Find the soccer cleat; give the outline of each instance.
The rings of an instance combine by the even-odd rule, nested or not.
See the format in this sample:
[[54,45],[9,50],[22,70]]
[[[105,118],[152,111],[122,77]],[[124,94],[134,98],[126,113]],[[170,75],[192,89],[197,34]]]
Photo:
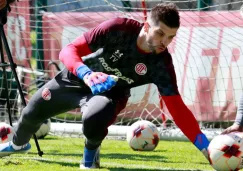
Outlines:
[[96,168],[100,168],[100,156],[99,158],[100,152],[100,145],[97,149],[93,150],[88,150],[85,146],[84,150],[83,159],[80,165],[80,169],[87,169]]
[[31,145],[28,143],[25,145],[21,147],[20,146],[18,150],[12,146],[16,146],[14,145],[13,145],[12,141],[6,143],[0,144],[0,157],[8,156],[12,154],[17,154],[26,153],[31,149]]

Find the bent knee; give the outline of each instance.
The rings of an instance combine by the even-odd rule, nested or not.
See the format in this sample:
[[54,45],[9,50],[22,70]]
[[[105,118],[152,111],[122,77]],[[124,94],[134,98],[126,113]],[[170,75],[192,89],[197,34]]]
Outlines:
[[113,113],[115,108],[113,102],[108,98],[104,96],[99,96],[95,97],[95,95],[92,99],[91,98],[87,104],[86,102],[86,104],[82,111],[82,120],[84,124],[92,124],[97,121],[103,118],[105,118]]

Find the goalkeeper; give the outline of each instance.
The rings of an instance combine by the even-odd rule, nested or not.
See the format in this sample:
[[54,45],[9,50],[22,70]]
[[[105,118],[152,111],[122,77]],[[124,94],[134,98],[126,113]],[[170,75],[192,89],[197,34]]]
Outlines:
[[47,83],[35,93],[27,105],[23,110],[17,125],[15,128],[16,132],[11,142],[0,145],[0,156],[4,156],[16,153],[23,153],[28,151],[31,147],[29,141],[32,135],[36,132],[43,121],[58,114],[80,107],[83,115],[82,119],[83,123],[83,132],[86,138],[83,159],[80,165],[82,169],[100,167],[99,156],[101,143],[108,133],[108,126],[114,122],[118,114],[126,105],[127,100],[130,94],[130,89],[134,87],[150,83],[157,85],[161,98],[165,103],[174,120],[177,125],[193,144],[207,157],[207,148],[209,141],[201,131],[197,122],[191,111],[185,105],[178,91],[176,77],[171,55],[168,51],[167,47],[175,37],[180,24],[179,14],[176,6],[172,3],[168,4],[163,3],[155,6],[151,11],[145,23],[140,23],[132,19],[122,18],[115,18],[104,22],[82,35],[62,49],[59,56],[65,67],[56,77]]

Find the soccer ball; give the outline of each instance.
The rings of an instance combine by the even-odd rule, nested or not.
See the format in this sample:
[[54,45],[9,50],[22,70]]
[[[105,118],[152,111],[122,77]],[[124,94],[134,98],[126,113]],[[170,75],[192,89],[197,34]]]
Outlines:
[[128,128],[127,133],[127,141],[129,145],[133,150],[144,151],[152,151],[157,147],[159,140],[159,132],[155,125],[152,123],[148,121],[142,120],[143,121],[138,121],[134,123]]
[[48,119],[44,121],[42,125],[41,125],[39,129],[35,134],[38,139],[42,139],[47,135],[48,135],[49,132],[51,128],[51,121],[52,120]]
[[3,143],[4,143],[8,142],[12,140],[14,134],[14,130],[12,126],[6,123],[2,122],[0,122],[0,144]]
[[231,133],[222,135],[219,135],[213,138],[213,139],[210,143],[208,149],[209,156],[209,160],[213,168],[218,171],[229,171],[233,170],[235,171],[240,169],[243,168],[242,162],[243,148],[243,141],[242,136],[238,133],[240,132],[235,132]]

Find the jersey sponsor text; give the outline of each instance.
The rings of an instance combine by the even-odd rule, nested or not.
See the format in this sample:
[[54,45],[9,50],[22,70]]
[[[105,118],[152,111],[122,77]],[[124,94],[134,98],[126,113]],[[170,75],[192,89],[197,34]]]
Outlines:
[[131,79],[124,76],[122,76],[122,74],[117,68],[113,68],[109,67],[110,66],[106,63],[104,58],[98,58],[102,65],[106,71],[110,71],[114,72],[116,76],[117,76],[121,79],[127,81],[128,84],[131,84],[135,82]]

